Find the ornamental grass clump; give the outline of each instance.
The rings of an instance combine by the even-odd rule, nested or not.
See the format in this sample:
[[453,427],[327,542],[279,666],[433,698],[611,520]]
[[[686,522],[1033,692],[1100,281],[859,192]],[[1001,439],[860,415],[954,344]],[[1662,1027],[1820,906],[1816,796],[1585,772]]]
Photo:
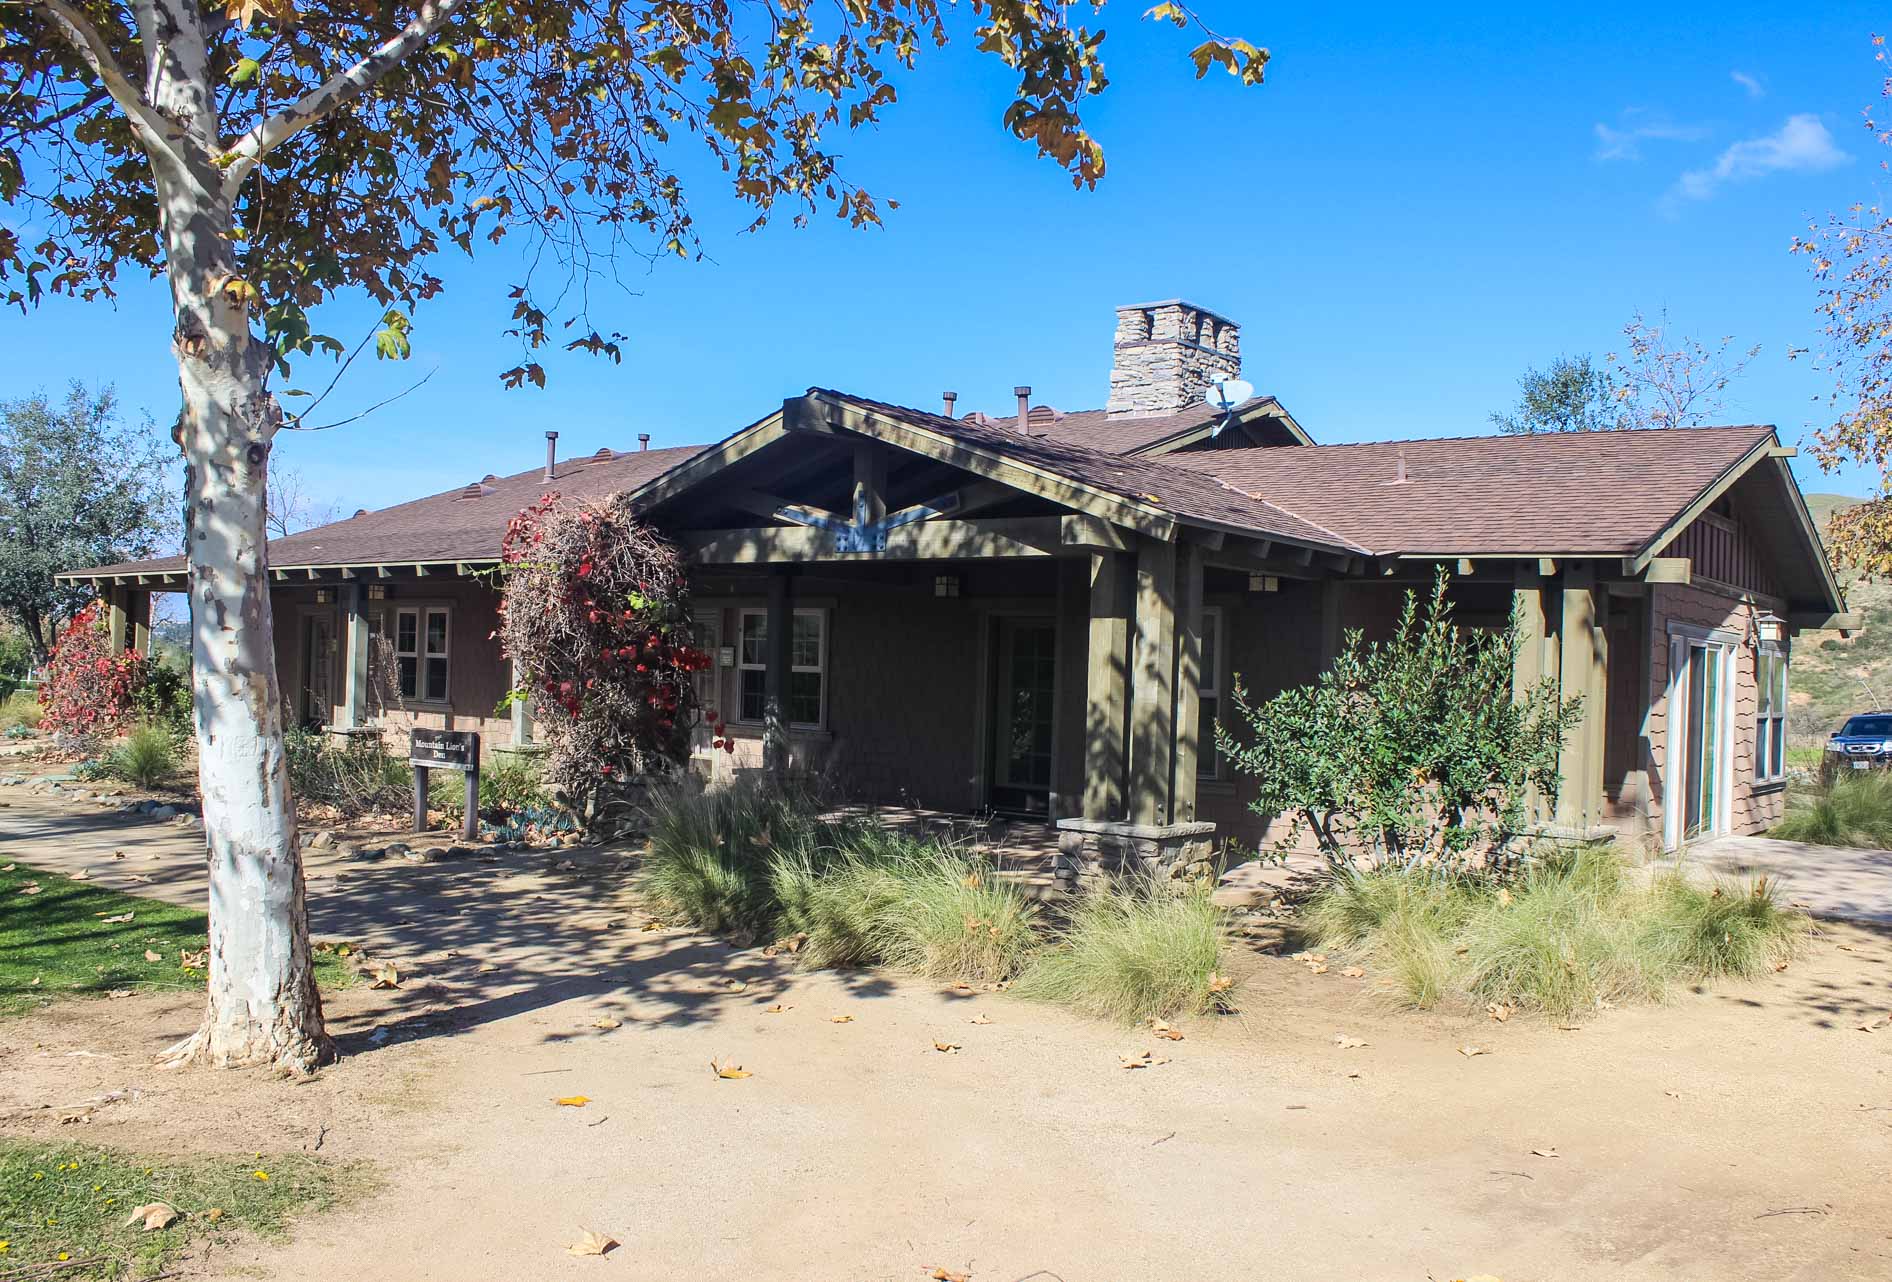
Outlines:
[[1208,1012],[1227,1005],[1232,985],[1223,973],[1224,912],[1213,904],[1206,886],[1180,891],[1147,878],[1131,877],[1076,899],[1068,919],[1019,979],[1014,990],[1022,996],[1067,1005],[1085,1013],[1127,1024]]
[[772,932],[780,906],[771,879],[771,862],[780,851],[813,857],[818,847],[810,840],[816,825],[809,808],[790,795],[748,783],[708,790],[679,785],[655,792],[648,803],[648,845],[640,889],[660,912],[703,930],[761,937]]
[[1892,771],[1872,770],[1842,773],[1828,785],[1797,788],[1789,793],[1785,817],[1768,835],[1781,839],[1821,845],[1872,848],[1892,848]]
[[1014,978],[1039,945],[1035,907],[1014,883],[1002,879],[989,864],[944,846],[917,849],[882,865],[886,895],[872,918],[869,934],[875,953],[884,964],[931,978],[972,983],[996,983]]
[[1516,877],[1496,878],[1396,866],[1339,875],[1308,903],[1303,920],[1314,943],[1350,954],[1391,979],[1402,999],[1414,1006],[1501,1007],[1535,1011],[1556,1019],[1575,1019],[1621,1003],[1660,1001],[1678,984],[1762,976],[1798,950],[1808,933],[1806,918],[1780,905],[1772,882],[1699,881],[1678,868],[1646,874],[1609,845],[1537,854]]
[[178,768],[179,754],[175,737],[169,728],[163,725],[147,722],[135,726],[126,737],[109,752],[104,760],[104,772],[110,777],[148,789],[170,780]]

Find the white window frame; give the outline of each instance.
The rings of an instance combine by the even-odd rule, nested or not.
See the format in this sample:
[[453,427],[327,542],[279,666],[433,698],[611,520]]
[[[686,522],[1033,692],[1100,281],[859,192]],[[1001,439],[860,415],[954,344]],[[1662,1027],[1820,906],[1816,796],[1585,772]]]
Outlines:
[[[745,607],[738,612],[737,645],[737,710],[741,724],[762,724],[764,717],[750,717],[743,698],[743,671],[762,671],[766,683],[767,646],[774,643],[766,639],[768,612],[766,608]],[[815,619],[818,631],[818,662],[813,665],[790,663],[789,674],[815,673],[820,679],[818,719],[814,721],[789,721],[789,727],[796,729],[825,729],[827,722],[829,635],[828,610],[818,607],[799,607],[792,610],[794,618],[809,617]],[[764,659],[758,663],[748,662],[743,644],[746,633],[746,622],[751,616],[763,619],[765,646]],[[785,704],[789,697],[789,690],[783,690]],[[791,635],[789,647],[791,655],[793,648]]]
[[[395,685],[398,698],[415,703],[443,706],[451,704],[451,653],[452,611],[449,605],[401,605],[388,612],[394,624],[389,635],[395,659]],[[445,666],[444,692],[439,698],[427,696],[427,663],[438,658]],[[443,617],[442,648],[436,653],[427,650],[427,623],[433,614]],[[414,649],[401,649],[401,618],[410,614],[415,617]],[[415,661],[415,685],[411,694],[401,688],[401,660],[410,658]]]
[[1205,648],[1212,652],[1213,663],[1198,663],[1198,700],[1214,699],[1217,717],[1204,722],[1198,716],[1197,741],[1197,779],[1202,780],[1218,780],[1224,777],[1224,764],[1216,746],[1214,725],[1222,710],[1224,701],[1222,673],[1225,663],[1224,611],[1221,606],[1204,606],[1201,610],[1198,625],[1198,657]]
[[[1788,654],[1775,644],[1765,643],[1757,648],[1755,655],[1756,691],[1755,782],[1762,785],[1780,782],[1787,778],[1785,742],[1788,695],[1787,686],[1790,676]],[[1777,707],[1773,698],[1775,681],[1768,669],[1777,664],[1779,672],[1778,684],[1780,697]],[[1779,768],[1769,768],[1776,760]]]

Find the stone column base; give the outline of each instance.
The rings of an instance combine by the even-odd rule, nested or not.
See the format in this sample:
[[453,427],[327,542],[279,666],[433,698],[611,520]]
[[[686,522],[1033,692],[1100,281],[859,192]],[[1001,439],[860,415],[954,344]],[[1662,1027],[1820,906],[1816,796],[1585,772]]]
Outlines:
[[1177,884],[1213,883],[1218,873],[1213,840],[1216,824],[1207,822],[1154,825],[1072,818],[1058,821],[1059,847],[1056,875],[1061,886],[1072,891],[1114,875],[1135,874]]

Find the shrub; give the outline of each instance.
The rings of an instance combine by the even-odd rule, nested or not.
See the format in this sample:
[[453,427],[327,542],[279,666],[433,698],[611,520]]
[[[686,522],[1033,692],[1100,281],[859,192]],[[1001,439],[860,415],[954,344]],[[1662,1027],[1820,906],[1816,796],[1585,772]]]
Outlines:
[[1015,976],[1039,943],[1034,924],[1036,909],[1014,884],[1000,879],[986,863],[938,846],[916,846],[879,865],[880,879],[869,879],[871,912],[868,934],[879,962],[930,978],[979,983],[1001,982]]
[[105,772],[111,777],[147,789],[169,780],[178,767],[178,751],[172,731],[163,725],[144,723],[133,728],[124,740],[113,748],[104,761]]
[[193,699],[189,658],[185,655],[171,652],[146,663],[144,681],[134,694],[132,701],[135,712],[143,721],[161,726],[179,741],[189,740],[194,732]]
[[412,806],[413,774],[406,762],[390,753],[378,737],[353,735],[340,742],[321,732],[293,729],[285,732],[284,745],[292,792],[299,801],[333,805],[347,817],[378,811],[403,812]]
[[1517,616],[1499,631],[1461,630],[1452,620],[1443,569],[1424,608],[1411,592],[1391,638],[1368,646],[1358,631],[1348,633],[1341,654],[1313,685],[1284,691],[1263,704],[1251,704],[1239,678],[1234,683],[1235,707],[1245,725],[1239,733],[1222,722],[1215,726],[1216,745],[1236,769],[1258,779],[1252,810],[1266,817],[1286,816],[1291,822],[1284,849],[1310,829],[1329,862],[1337,866],[1358,860],[1443,861],[1463,866],[1508,859],[1532,789],[1554,799],[1559,781],[1557,759],[1565,734],[1581,717],[1581,700],[1561,701],[1553,678],[1514,698],[1515,661],[1522,641]]
[[1892,771],[1873,770],[1869,771],[1846,771],[1824,787],[1797,788],[1789,793],[1786,815],[1770,834],[1776,838],[1822,845],[1892,848]]
[[1226,1001],[1227,985],[1218,979],[1223,947],[1223,915],[1200,886],[1180,894],[1142,878],[1131,878],[1077,900],[1067,924],[1055,934],[1051,947],[1039,954],[1014,987],[1023,996],[1066,1004],[1084,1012],[1126,1023],[1207,1012]]
[[42,723],[46,728],[82,734],[109,732],[128,724],[135,712],[135,695],[146,679],[148,659],[135,649],[112,654],[104,603],[94,601],[75,615],[60,635],[44,672],[38,696],[44,712]]
[[1393,978],[1406,1000],[1422,1009],[1450,1001],[1473,1007],[1497,1003],[1569,1020],[1617,1002],[1661,1000],[1674,985],[1728,976],[1756,977],[1797,948],[1807,929],[1803,918],[1779,905],[1770,882],[1699,884],[1677,869],[1642,878],[1613,847],[1601,846],[1538,855],[1515,880],[1445,875],[1421,869],[1387,868],[1339,876],[1309,903],[1304,920],[1310,936],[1319,944],[1358,954]]
[[805,842],[814,825],[809,813],[784,794],[746,784],[709,791],[683,786],[664,790],[652,799],[644,891],[662,911],[704,930],[762,935],[773,927],[777,905],[771,882],[771,861],[778,848],[811,852]]
[[541,766],[534,760],[515,753],[497,754],[490,764],[481,769],[479,795],[481,808],[516,812],[543,807],[549,803],[550,798],[543,784]]

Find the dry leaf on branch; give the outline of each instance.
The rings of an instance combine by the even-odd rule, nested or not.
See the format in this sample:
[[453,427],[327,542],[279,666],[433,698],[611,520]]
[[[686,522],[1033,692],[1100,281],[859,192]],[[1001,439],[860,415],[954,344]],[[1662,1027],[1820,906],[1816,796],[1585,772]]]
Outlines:
[[1342,1049],[1355,1049],[1364,1047],[1370,1044],[1365,1040],[1343,1034],[1336,1034],[1333,1044]]
[[744,1069],[740,1064],[712,1059],[709,1064],[717,1078],[727,1080],[739,1080],[753,1076],[752,1072]]
[[180,1219],[179,1212],[168,1203],[159,1201],[141,1205],[133,1209],[125,1223],[127,1227],[142,1220],[144,1232],[150,1232],[163,1229]]
[[582,1236],[579,1241],[568,1246],[567,1250],[570,1255],[578,1257],[604,1256],[619,1245],[616,1239],[591,1230],[582,1230]]
[[1155,1066],[1169,1062],[1167,1058],[1154,1056],[1151,1052],[1146,1050],[1136,1055],[1119,1057],[1122,1067],[1126,1069],[1142,1069]]
[[589,1097],[582,1094],[556,1098],[554,1103],[560,1106],[577,1108],[585,1106],[589,1101]]

